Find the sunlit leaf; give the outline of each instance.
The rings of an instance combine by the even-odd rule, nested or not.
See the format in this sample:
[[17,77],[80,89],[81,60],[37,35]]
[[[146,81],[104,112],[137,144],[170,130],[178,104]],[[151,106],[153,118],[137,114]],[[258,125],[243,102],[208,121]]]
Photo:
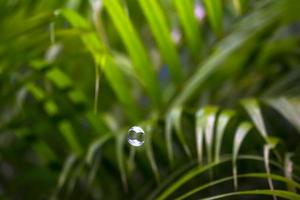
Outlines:
[[127,15],[126,15],[119,2],[119,0],[114,0],[110,1],[104,1],[104,7],[108,12],[125,45],[130,56],[132,60],[133,66],[142,84],[145,88],[153,102],[157,105],[161,104],[160,103],[160,91],[159,86],[156,80],[155,73],[153,68],[142,44]]
[[171,77],[173,78],[174,82],[178,84],[182,81],[182,68],[180,64],[179,58],[174,45],[171,40],[170,29],[167,25],[167,23],[159,4],[157,0],[148,0],[150,1],[139,0],[142,9],[144,14],[145,14],[149,24],[152,32],[160,50],[162,56],[167,64],[168,67],[170,71]]
[[231,118],[233,117],[234,113],[233,111],[229,110],[223,110],[219,116],[218,116],[216,128],[215,145],[215,161],[219,161],[220,159],[221,148],[223,139],[223,134],[224,136],[225,129]]
[[237,161],[238,153],[243,141],[245,138],[247,134],[252,127],[252,125],[248,122],[245,122],[241,123],[236,131],[234,138],[233,144],[232,157],[233,157],[232,161],[233,169],[232,167],[234,179],[234,186],[236,190],[238,186],[237,173]]
[[174,3],[178,13],[180,21],[187,38],[187,42],[189,47],[194,55],[198,54],[200,54],[196,51],[200,49],[201,43],[200,31],[195,17],[194,14],[194,9],[193,1],[189,0],[183,1],[179,0],[175,0]]

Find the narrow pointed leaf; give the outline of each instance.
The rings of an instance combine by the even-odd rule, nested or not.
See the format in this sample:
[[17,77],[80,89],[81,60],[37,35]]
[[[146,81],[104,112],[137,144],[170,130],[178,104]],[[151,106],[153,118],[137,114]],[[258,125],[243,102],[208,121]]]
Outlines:
[[[199,67],[187,82],[178,95],[174,100],[173,104],[171,104],[171,107],[176,107],[183,104],[193,96],[196,92],[199,94],[201,88],[206,82],[215,72],[221,68],[223,63],[234,53],[244,45],[250,41],[255,41],[255,39],[269,27],[269,25],[273,23],[281,17],[285,12],[287,5],[279,2],[273,6],[268,7],[268,9],[260,9],[255,12],[242,20],[233,32],[219,42],[216,46],[216,50],[208,57],[204,63],[199,64]],[[257,23],[249,23],[249,21],[254,21]]]
[[203,162],[203,146],[204,130],[206,117],[203,109],[202,109],[196,112],[196,114],[195,118],[196,118],[195,136],[196,140],[196,146],[198,162],[201,165]]
[[160,176],[157,164],[155,160],[155,159],[152,146],[152,138],[153,130],[152,132],[151,127],[148,127],[146,130],[148,137],[147,135],[147,140],[145,140],[145,143],[146,153],[151,166],[153,172],[156,180],[158,183],[160,179]]
[[127,176],[126,172],[124,156],[124,152],[123,148],[125,140],[125,135],[121,134],[117,136],[116,137],[116,153],[118,166],[120,173],[123,186],[126,192],[128,189]]
[[234,113],[233,111],[229,110],[224,110],[219,116],[217,120],[216,130],[215,143],[215,161],[219,161],[220,159],[221,149],[223,138],[224,133],[227,125],[232,117],[233,117]]
[[70,155],[65,161],[64,165],[59,177],[58,182],[57,188],[57,192],[61,190],[61,189],[64,185],[66,182],[69,175],[70,174],[72,169],[73,169],[75,164],[76,164],[77,157],[74,155]]
[[[179,188],[195,177],[203,173],[212,169],[217,166],[222,164],[233,160],[231,156],[223,156],[219,162],[213,162],[209,164],[202,166],[197,165],[183,174],[178,180],[174,180],[169,186],[169,187],[164,190],[156,199],[166,199]],[[258,156],[253,156],[245,155],[243,156],[239,156],[238,159],[245,160],[253,160],[262,161],[263,163],[264,159],[262,157]],[[280,164],[275,162],[270,163],[274,165],[280,168]]]
[[[300,187],[300,184],[289,179],[278,175],[262,173],[247,173],[249,174],[244,174],[238,175],[238,178],[257,178],[266,179],[269,177],[273,179],[274,180],[284,182],[298,188]],[[231,180],[235,178],[233,176],[229,176],[229,177],[222,178],[202,185],[176,198],[176,200],[185,199],[190,196],[205,189],[216,185],[222,183],[223,183]]]
[[[83,18],[74,11],[66,9],[61,10],[61,14],[71,23],[73,27],[77,28],[77,29],[86,31],[86,33],[81,34],[81,38],[86,47],[90,51],[93,56],[96,63],[96,67],[100,67],[103,71],[108,79],[113,89],[121,103],[123,104],[127,115],[132,119],[136,121],[138,116],[138,112],[136,108],[136,104],[132,98],[131,90],[128,83],[125,78],[123,73],[114,61],[112,57],[106,49],[105,45],[99,39],[96,34],[92,29],[89,23]],[[99,68],[96,69],[97,75],[96,79],[100,79]],[[98,96],[99,88],[96,84],[96,89],[95,97]],[[95,105],[97,105],[98,99],[96,97],[95,102]],[[95,80],[97,85],[99,82],[99,80]]]
[[218,108],[216,107],[214,107],[210,106],[212,107],[207,107],[205,108],[206,120],[205,135],[204,133],[205,138],[207,155],[207,162],[210,163],[213,161],[213,150],[214,132],[215,122],[216,120]]
[[244,11],[248,2],[248,0],[232,0],[233,4],[235,10],[238,15],[241,15]]
[[180,63],[178,54],[177,54],[175,46],[172,42],[170,33],[170,29],[167,25],[167,22],[162,10],[157,0],[150,0],[146,1],[142,0],[138,0],[139,3],[145,15],[150,26],[152,32],[160,50],[162,56],[164,60],[167,64],[172,78],[175,83],[180,83],[182,80],[182,74],[183,76],[182,69]]
[[71,124],[69,121],[64,120],[59,123],[58,127],[62,134],[65,139],[70,147],[70,149],[74,152],[76,152],[79,156],[83,151],[81,145],[77,139],[75,133]]
[[[266,144],[268,145],[264,145],[263,156],[264,154],[264,160],[266,172],[268,175],[272,174],[271,173],[269,162],[271,162],[268,160],[270,160],[269,156],[270,152],[270,147],[271,149],[270,145]],[[269,177],[268,178],[268,184],[271,191],[274,191],[274,186],[271,178]],[[275,200],[277,199],[275,195],[273,195],[273,199]]]
[[181,122],[182,108],[180,107],[178,107],[169,112],[166,118],[166,136],[167,148],[169,160],[171,164],[173,163],[173,159],[174,155],[173,156],[172,137],[172,133],[175,128],[175,132],[181,143],[186,154],[190,157],[191,155],[190,151],[183,133],[181,126]]
[[239,196],[252,195],[263,195],[272,196],[276,196],[291,200],[295,200],[300,198],[300,195],[290,192],[282,190],[272,190],[274,191],[268,190],[251,190],[247,191],[244,191],[229,193],[218,195],[206,198],[203,198],[203,200],[210,200],[219,199],[227,197]]
[[[293,179],[293,161],[291,159],[292,155],[291,153],[287,153],[285,154],[284,167],[284,174],[286,178],[292,181]],[[287,182],[287,187],[289,191],[294,192],[296,192],[296,186],[292,185],[294,184],[288,183]]]
[[244,139],[249,131],[252,127],[252,125],[248,122],[242,122],[244,123],[240,124],[235,134],[233,144],[233,151],[232,157],[233,157],[232,161],[233,167],[234,185],[234,186],[236,190],[238,186],[237,173],[237,165],[236,163],[238,155],[239,150]]
[[104,7],[107,11],[115,26],[120,35],[131,58],[133,65],[134,69],[136,72],[142,84],[145,88],[149,95],[151,99],[156,106],[160,104],[160,91],[157,79],[155,73],[154,69],[144,48],[137,34],[132,25],[130,20],[123,10],[119,0],[104,0]]
[[193,2],[195,1],[189,0],[184,0],[186,1],[179,0],[175,0],[174,3],[179,16],[180,21],[187,39],[187,42],[189,47],[191,51],[194,55],[199,54],[198,51],[201,45],[201,37],[199,28],[196,19],[194,15],[194,11],[193,6],[194,8]]
[[246,110],[248,114],[254,123],[259,132],[265,140],[267,137],[267,133],[263,118],[263,116],[262,116],[258,101],[255,99],[247,99],[242,101],[242,104]]
[[85,160],[86,160],[87,164],[91,165],[95,156],[97,152],[105,142],[106,142],[110,139],[112,138],[112,134],[107,134],[103,136],[98,139],[91,144],[88,149]]
[[222,1],[218,0],[204,0],[204,3],[208,17],[210,23],[212,28],[215,33],[215,34],[220,35],[222,31],[223,23],[223,14]]
[[300,134],[300,103],[297,103],[297,101],[294,101],[294,103],[290,100],[284,97],[283,97],[276,99],[272,99],[268,101],[269,104],[286,118],[291,124],[295,126],[295,127],[298,131]]

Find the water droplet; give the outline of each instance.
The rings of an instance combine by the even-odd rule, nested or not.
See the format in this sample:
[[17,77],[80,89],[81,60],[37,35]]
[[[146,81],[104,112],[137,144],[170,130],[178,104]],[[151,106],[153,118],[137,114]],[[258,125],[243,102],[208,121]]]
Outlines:
[[128,141],[131,145],[136,147],[140,146],[144,143],[145,137],[145,133],[143,129],[137,126],[133,126],[135,127],[130,128],[128,132]]

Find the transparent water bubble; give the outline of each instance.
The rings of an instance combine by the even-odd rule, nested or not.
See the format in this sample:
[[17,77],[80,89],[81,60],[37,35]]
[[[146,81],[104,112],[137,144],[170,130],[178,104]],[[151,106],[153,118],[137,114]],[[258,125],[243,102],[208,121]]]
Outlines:
[[143,129],[137,126],[133,126],[135,127],[131,127],[128,132],[128,141],[131,145],[136,147],[140,146],[144,143],[145,137],[145,133]]

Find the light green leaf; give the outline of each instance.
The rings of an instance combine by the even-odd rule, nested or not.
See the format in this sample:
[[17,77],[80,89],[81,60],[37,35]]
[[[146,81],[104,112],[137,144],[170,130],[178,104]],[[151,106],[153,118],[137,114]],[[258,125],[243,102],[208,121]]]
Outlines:
[[234,7],[237,14],[240,15],[243,13],[248,2],[248,0],[232,0],[233,4]]
[[73,151],[71,152],[76,152],[79,156],[83,151],[83,150],[75,135],[75,133],[70,122],[68,121],[64,120],[60,122],[59,121],[58,127],[60,131],[70,147],[70,149]]
[[54,67],[46,73],[46,77],[51,81],[60,89],[65,89],[71,87],[72,83],[71,79],[63,72],[59,69],[55,67]]
[[194,15],[194,11],[193,6],[194,8],[193,2],[195,1],[189,0],[183,0],[185,1],[180,0],[176,0],[172,2],[174,2],[180,21],[187,39],[187,42],[189,47],[191,51],[194,55],[198,55],[199,54],[199,50],[202,42],[200,31],[196,19]]
[[179,59],[175,46],[172,42],[170,32],[170,28],[168,28],[167,23],[159,4],[156,0],[149,0],[145,1],[143,0],[139,0],[139,3],[145,15],[150,26],[152,32],[160,50],[162,56],[166,62],[168,66],[171,76],[174,82],[178,84],[182,81],[183,74]]
[[77,157],[75,155],[71,154],[65,161],[63,168],[59,176],[58,183],[56,191],[56,193],[59,192],[67,181],[67,179],[71,172],[74,167],[75,163],[76,165]]
[[242,122],[237,129],[234,137],[232,155],[232,163],[233,167],[232,167],[234,179],[234,186],[236,190],[238,186],[237,173],[237,165],[236,163],[238,155],[239,150],[242,143],[247,134],[250,130],[252,127],[252,125],[248,122]]
[[263,116],[262,116],[258,101],[257,99],[247,99],[242,101],[242,104],[248,113],[248,114],[252,120],[259,132],[265,140],[267,137],[267,133],[263,118]]
[[211,107],[206,107],[204,113],[205,111],[206,118],[205,135],[204,133],[205,138],[207,155],[207,162],[210,163],[213,161],[213,148],[214,134],[214,130],[216,118],[217,117],[218,107],[210,106]]
[[[292,155],[291,153],[287,153],[285,154],[284,165],[284,174],[287,179],[292,181],[293,179],[293,165],[294,165],[292,160],[291,159]],[[296,192],[296,186],[292,185],[294,184],[288,183],[287,184],[287,189],[292,192]]]
[[39,101],[40,101],[44,100],[45,96],[45,92],[42,89],[31,82],[29,83],[27,83],[26,86],[27,89],[34,97],[35,98]]
[[227,125],[232,117],[233,117],[234,113],[234,111],[228,110],[224,110],[219,116],[217,120],[216,130],[215,143],[215,161],[219,161],[220,159],[221,149],[223,138],[224,133]]
[[172,137],[172,133],[174,127],[175,129],[175,131],[179,140],[181,143],[186,154],[190,157],[191,157],[191,153],[189,149],[188,145],[184,136],[184,134],[181,127],[181,122],[182,108],[180,107],[178,107],[169,112],[167,116],[166,117],[166,136],[167,148],[169,160],[171,164],[173,163],[173,159],[174,155],[173,156]]
[[[232,163],[232,157],[230,156],[223,156],[219,162],[213,162],[204,166],[202,166],[196,165],[195,167],[184,173],[183,174],[179,179],[175,181],[173,180],[172,184],[171,184],[157,197],[154,199],[160,199],[158,200],[166,199],[174,192],[177,190],[186,183],[193,178],[209,170],[210,170],[216,166],[220,165],[223,163],[231,161]],[[256,156],[250,156],[244,155],[246,156],[239,156],[238,159],[264,161],[263,158]],[[272,164],[278,166],[276,167],[280,167],[281,166],[277,163],[276,162],[272,162]]]
[[[87,47],[93,56],[96,63],[96,67],[100,67],[101,67],[103,71],[108,79],[113,89],[121,103],[123,104],[127,115],[133,120],[136,121],[138,116],[138,113],[136,105],[128,83],[125,79],[123,72],[119,69],[122,67],[118,67],[114,61],[114,58],[107,52],[106,48],[102,42],[98,39],[96,33],[92,29],[89,23],[83,18],[74,11],[66,9],[60,11],[65,18],[76,28],[80,30],[85,30],[85,33],[81,34],[81,38],[86,47]],[[97,106],[98,98],[99,85],[96,85],[99,83],[100,75],[99,69],[97,68],[96,71],[97,72],[95,92],[95,109]]]
[[196,143],[198,159],[199,165],[203,162],[202,158],[203,150],[203,136],[204,138],[206,143],[207,161],[208,163],[212,162],[213,150],[214,129],[215,122],[218,109],[217,107],[213,106],[207,106],[197,111],[196,116],[196,132],[195,130],[196,136]]
[[[269,175],[271,174],[270,165],[269,166],[270,159],[269,155],[270,153],[270,149],[272,148],[271,146],[267,144],[268,145],[264,145],[263,156],[264,154],[264,161],[266,172]],[[274,186],[271,178],[269,177],[268,178],[268,184],[271,191],[274,191]],[[275,195],[273,195],[273,199],[275,200],[277,199]]]
[[204,4],[206,9],[206,12],[208,16],[209,21],[215,34],[220,35],[222,31],[223,23],[223,14],[222,1],[220,0],[204,0]]
[[292,200],[296,200],[300,198],[300,195],[299,195],[295,193],[290,192],[282,190],[272,190],[274,191],[268,190],[248,190],[250,191],[245,191],[235,192],[218,195],[212,196],[214,197],[203,198],[203,200],[210,200],[219,199],[227,197],[237,196],[248,195],[265,195],[282,197],[283,198]]
[[214,52],[208,57],[204,63],[199,64],[198,68],[191,77],[186,83],[179,94],[175,99],[171,107],[176,107],[183,104],[193,96],[197,92],[198,94],[202,91],[198,89],[206,83],[206,82],[216,71],[221,69],[223,63],[235,52],[241,48],[250,41],[254,41],[259,35],[267,29],[269,25],[273,23],[277,20],[282,16],[287,5],[279,3],[278,1],[279,5],[275,4],[267,9],[260,9],[250,15],[242,20],[231,33],[217,44]]
[[[259,178],[266,179],[270,177],[271,179],[279,181],[284,182],[298,188],[300,187],[300,184],[289,179],[278,175],[262,173],[247,173],[249,174],[244,174],[238,175],[238,178]],[[176,200],[185,199],[190,196],[196,193],[205,189],[216,185],[221,183],[229,181],[235,178],[233,177],[235,176],[230,176],[228,177],[222,178],[202,185],[176,198]]]
[[91,165],[95,156],[97,152],[101,147],[104,143],[105,143],[110,139],[111,139],[113,135],[111,134],[105,134],[105,135],[101,137],[93,142],[92,143],[89,147],[87,151],[85,161],[86,159],[87,164]]
[[127,15],[125,13],[120,4],[119,0],[104,0],[104,7],[107,11],[115,26],[120,35],[131,58],[133,65],[134,69],[138,76],[140,81],[145,88],[154,104],[157,106],[160,105],[160,88],[158,82],[156,78],[155,72],[143,46]]
[[56,104],[53,100],[47,100],[44,104],[44,108],[49,115],[52,116],[56,115],[59,111],[59,109]]
[[146,154],[148,158],[153,172],[156,180],[158,183],[160,179],[160,176],[157,164],[155,160],[155,159],[152,146],[152,134],[154,134],[154,133],[151,127],[149,125],[146,129],[146,131],[147,135],[148,135],[146,140],[145,141]]

